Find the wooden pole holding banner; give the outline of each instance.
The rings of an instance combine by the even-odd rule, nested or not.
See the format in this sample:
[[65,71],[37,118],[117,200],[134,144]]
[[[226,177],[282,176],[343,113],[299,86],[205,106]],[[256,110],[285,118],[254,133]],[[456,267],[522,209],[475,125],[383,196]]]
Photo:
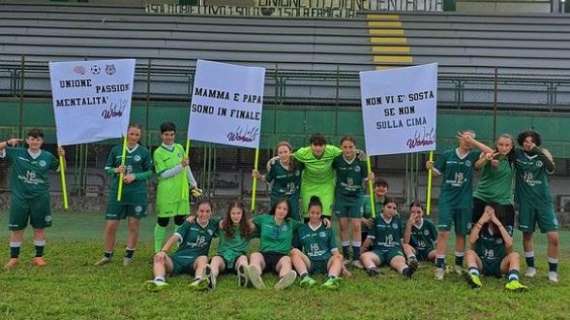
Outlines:
[[[251,213],[253,214],[255,210],[256,196],[257,182],[257,178],[253,177],[252,189],[251,202]],[[258,171],[259,153],[259,148],[258,146],[255,150],[254,166],[254,170]]]
[[[370,197],[370,208],[372,216],[374,219],[376,217],[375,202],[375,197],[373,185],[373,181],[369,180],[368,181],[368,186]],[[370,156],[367,156],[367,169],[368,173],[372,172]]]
[[[431,166],[428,172],[427,190],[426,203],[426,214],[429,216],[431,212],[431,201],[432,181],[432,176],[433,172]],[[433,162],[433,151],[429,151],[429,162]]]
[[[63,202],[64,210],[68,210],[68,198],[66,180],[65,173],[65,169],[66,165],[65,160],[63,156],[59,155],[60,173],[61,183],[63,198]],[[58,145],[58,149],[62,147]]]
[[[121,202],[122,198],[123,182],[124,176],[124,172],[121,172],[119,179],[119,181],[117,199],[118,202]],[[127,138],[125,134],[123,141],[122,151],[121,158],[121,166],[124,166],[126,161]]]

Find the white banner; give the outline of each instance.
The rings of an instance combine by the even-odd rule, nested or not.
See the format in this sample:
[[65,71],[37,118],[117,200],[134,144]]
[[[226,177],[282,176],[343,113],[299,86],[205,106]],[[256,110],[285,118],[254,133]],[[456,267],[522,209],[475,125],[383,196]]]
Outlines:
[[188,139],[194,140],[250,148],[255,148],[259,147],[260,138],[265,69],[258,67],[248,67],[208,61],[198,59],[192,97],[188,135]]
[[112,60],[57,62],[49,62],[54,113],[56,124],[58,145],[68,145],[95,142],[112,138],[119,138],[126,134],[129,124],[133,87],[135,63],[135,59],[124,59],[120,60]]
[[366,144],[366,150],[369,155],[381,155],[407,153],[435,150],[436,142],[437,63],[425,65],[377,71],[370,71],[360,72],[361,98],[363,121]]

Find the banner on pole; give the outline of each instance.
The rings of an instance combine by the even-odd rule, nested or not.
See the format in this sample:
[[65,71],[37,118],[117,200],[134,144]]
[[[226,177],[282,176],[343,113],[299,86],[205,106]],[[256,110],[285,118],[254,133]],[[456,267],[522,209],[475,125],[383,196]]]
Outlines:
[[188,139],[207,142],[250,148],[258,148],[260,141],[261,123],[265,72],[265,68],[240,66],[203,60],[198,59],[192,96],[188,135]]
[[49,66],[53,104],[57,133],[57,139],[59,146],[88,143],[119,137],[126,135],[129,124],[134,77],[135,59],[80,61],[64,62],[50,62]]
[[436,144],[437,63],[424,65],[378,71],[368,71],[360,72],[361,100],[366,149],[368,155],[383,155],[418,152],[435,150]]

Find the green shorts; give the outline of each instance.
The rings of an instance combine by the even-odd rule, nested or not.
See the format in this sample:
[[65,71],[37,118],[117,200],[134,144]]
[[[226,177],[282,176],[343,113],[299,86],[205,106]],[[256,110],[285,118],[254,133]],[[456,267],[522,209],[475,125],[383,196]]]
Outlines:
[[161,203],[157,201],[157,217],[162,218],[173,217],[179,215],[188,215],[190,212],[190,204],[188,200],[172,203]]
[[439,231],[450,231],[453,224],[455,227],[455,233],[462,235],[466,235],[468,234],[472,224],[472,208],[456,208],[452,209],[447,207],[439,207],[437,227]]
[[136,205],[128,204],[122,204],[111,198],[108,203],[105,216],[106,220],[122,220],[128,217],[133,217],[137,219],[143,218],[147,215],[146,211],[147,207],[146,203]]
[[555,231],[559,229],[559,223],[551,203],[541,208],[536,208],[523,202],[519,204],[518,211],[519,211],[518,220],[519,229],[523,232],[534,232],[536,224],[538,224],[539,228],[542,233],[550,232],[551,231]]
[[482,274],[486,276],[490,276],[501,277],[501,272],[500,267],[501,263],[504,258],[504,257],[497,259],[490,260],[488,259],[484,259],[480,257],[481,259],[483,268],[482,269]]
[[34,229],[43,229],[51,226],[52,224],[50,197],[48,193],[29,199],[24,199],[12,196],[11,201],[9,220],[9,230],[14,231],[22,230],[26,228],[29,222]]
[[379,257],[381,266],[382,265],[389,265],[392,259],[398,256],[404,256],[400,248],[391,248],[387,249],[375,249],[371,251],[376,254]]
[[338,195],[336,195],[333,211],[336,217],[341,218],[345,218],[358,219],[362,218],[363,214],[362,201],[362,197],[350,198],[345,197]]
[[328,272],[328,267],[327,269],[328,263],[328,259],[324,260],[310,260],[311,265],[310,268],[309,273],[312,274],[318,274],[316,273],[325,274],[325,276]]
[[173,268],[172,273],[173,275],[180,274],[192,274],[194,271],[194,263],[198,257],[194,256],[189,256],[185,254],[176,254],[171,255],[170,257],[173,263]]

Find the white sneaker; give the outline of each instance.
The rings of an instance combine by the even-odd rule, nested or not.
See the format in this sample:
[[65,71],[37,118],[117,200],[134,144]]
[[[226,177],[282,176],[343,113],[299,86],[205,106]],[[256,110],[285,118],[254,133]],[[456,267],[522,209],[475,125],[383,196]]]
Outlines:
[[445,273],[445,269],[443,268],[436,268],[435,273],[435,279],[440,281],[444,279]]
[[123,257],[123,266],[127,266],[131,264],[133,260],[133,258],[131,258]]
[[535,267],[528,267],[525,273],[525,277],[534,278],[537,272],[537,271]]
[[355,260],[353,261],[352,261],[351,265],[356,268],[360,269],[364,269],[363,265],[362,264],[359,260]]
[[296,278],[297,275],[295,271],[290,271],[277,282],[274,287],[277,290],[282,290],[289,287],[290,286],[295,282]]
[[265,285],[260,275],[255,268],[251,265],[250,265],[246,267],[245,268],[245,272],[248,278],[250,283],[257,289],[265,289]]
[[93,265],[98,266],[102,266],[111,262],[111,258],[103,257]]
[[548,278],[550,282],[557,283],[559,282],[559,276],[557,272],[550,271],[548,274]]
[[463,267],[458,265],[454,265],[454,270],[456,274],[461,275],[462,275],[463,271]]

